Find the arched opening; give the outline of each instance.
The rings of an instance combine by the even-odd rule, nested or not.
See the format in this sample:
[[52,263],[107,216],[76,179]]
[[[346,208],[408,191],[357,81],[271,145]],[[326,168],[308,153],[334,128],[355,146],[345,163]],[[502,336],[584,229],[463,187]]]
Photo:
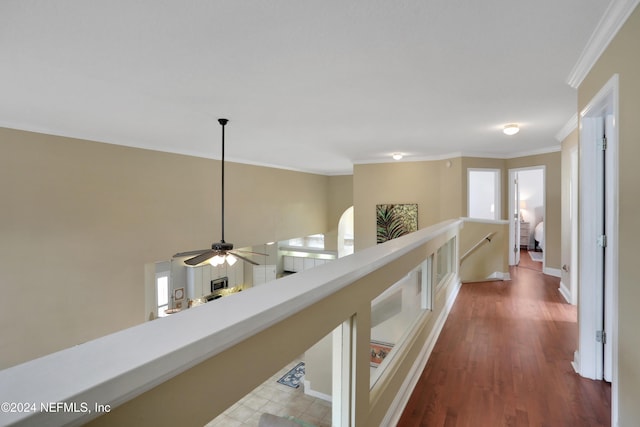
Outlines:
[[354,227],[353,206],[350,206],[342,215],[339,221],[338,230],[338,242],[337,246],[338,250],[338,258],[354,253]]

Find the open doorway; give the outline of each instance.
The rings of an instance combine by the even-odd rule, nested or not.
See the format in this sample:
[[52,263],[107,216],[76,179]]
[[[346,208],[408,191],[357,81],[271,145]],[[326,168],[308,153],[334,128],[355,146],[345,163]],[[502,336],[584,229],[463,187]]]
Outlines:
[[530,257],[532,262],[539,262],[543,271],[545,260],[544,252],[545,244],[545,231],[544,222],[546,209],[545,204],[545,166],[536,166],[509,170],[509,187],[510,237],[510,252],[509,261],[510,265],[518,265],[520,261],[520,254]]
[[352,205],[343,213],[339,221],[338,230],[338,242],[337,246],[338,250],[338,258],[352,254],[354,251],[354,209]]

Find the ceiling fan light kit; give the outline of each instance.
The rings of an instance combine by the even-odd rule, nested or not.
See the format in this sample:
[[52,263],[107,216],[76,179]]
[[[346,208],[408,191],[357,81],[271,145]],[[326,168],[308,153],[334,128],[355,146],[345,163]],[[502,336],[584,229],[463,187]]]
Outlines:
[[254,265],[259,265],[258,263],[244,256],[238,254],[237,252],[245,252],[249,254],[253,254],[267,256],[267,254],[254,252],[237,250],[233,252],[233,244],[225,242],[224,237],[224,211],[225,153],[225,126],[229,120],[221,117],[218,121],[222,128],[222,147],[221,170],[221,238],[220,242],[213,243],[211,249],[179,253],[173,256],[177,257],[197,254],[183,262],[190,266],[196,266],[208,261],[213,266],[220,266],[226,263],[227,265],[232,266],[240,259]]

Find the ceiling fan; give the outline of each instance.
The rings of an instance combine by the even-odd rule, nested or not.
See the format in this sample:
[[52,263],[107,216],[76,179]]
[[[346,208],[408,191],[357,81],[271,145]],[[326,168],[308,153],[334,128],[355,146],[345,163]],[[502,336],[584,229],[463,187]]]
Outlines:
[[224,172],[225,160],[225,126],[228,122],[228,119],[220,118],[218,121],[222,127],[222,141],[221,180],[222,191],[221,192],[221,241],[212,244],[211,249],[200,250],[178,253],[173,256],[178,257],[193,256],[183,262],[186,264],[192,266],[198,265],[208,261],[211,265],[216,266],[224,264],[225,262],[231,266],[236,262],[238,258],[254,265],[259,265],[258,263],[246,257],[239,254],[238,252],[249,254],[253,254],[267,256],[267,254],[256,252],[237,250],[233,251],[233,244],[225,242],[224,237],[224,184],[225,176]]

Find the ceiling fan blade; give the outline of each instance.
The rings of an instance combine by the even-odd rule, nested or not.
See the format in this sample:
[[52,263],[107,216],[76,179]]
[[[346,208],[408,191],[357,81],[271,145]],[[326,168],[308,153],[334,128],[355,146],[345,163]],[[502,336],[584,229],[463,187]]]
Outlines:
[[207,250],[207,251],[201,254],[191,258],[184,261],[185,264],[193,266],[197,265],[206,261],[212,258],[216,255],[218,251],[212,250]]
[[234,252],[228,252],[238,258],[242,259],[244,261],[254,265],[260,265],[260,264],[250,259],[240,255]]
[[173,255],[173,258],[183,257],[190,256],[198,255],[211,250],[212,249],[203,249],[201,250],[196,250],[183,252],[177,253]]
[[265,256],[269,256],[268,254],[264,253],[249,251],[244,250],[234,249],[234,252],[248,253],[251,254]]

